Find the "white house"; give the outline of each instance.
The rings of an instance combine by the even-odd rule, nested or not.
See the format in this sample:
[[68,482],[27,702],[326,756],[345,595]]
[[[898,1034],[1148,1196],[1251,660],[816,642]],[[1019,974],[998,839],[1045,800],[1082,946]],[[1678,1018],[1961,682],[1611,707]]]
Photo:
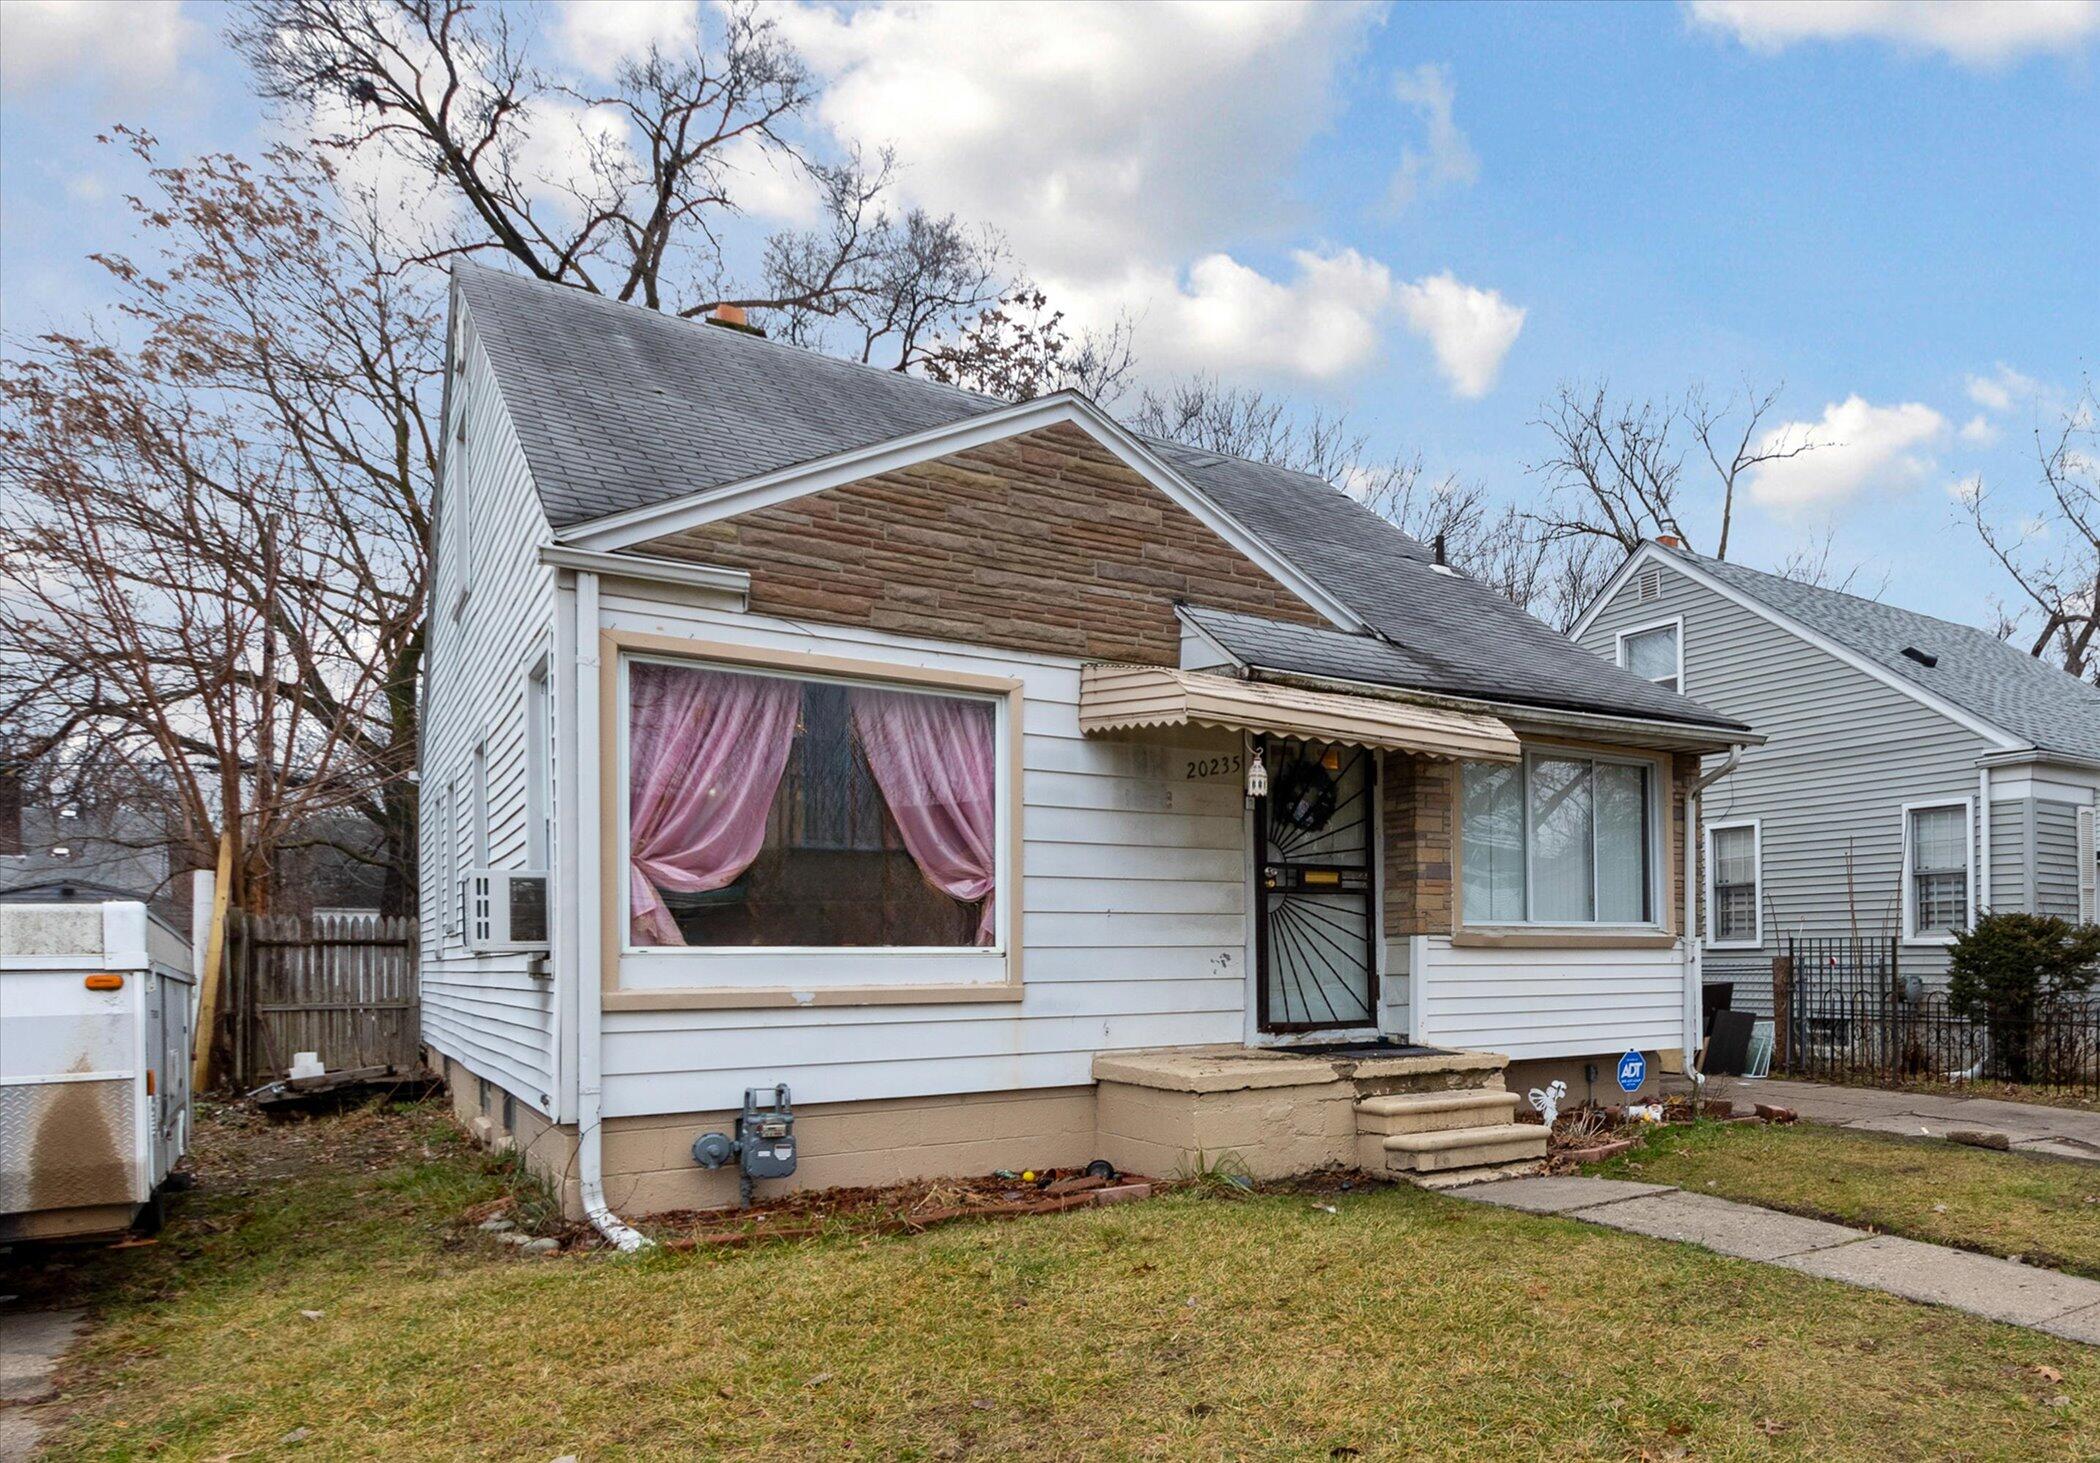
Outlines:
[[1583,1076],[1634,1048],[1667,1065],[1698,1032],[1697,949],[1687,940],[1686,818],[1701,758],[1758,740],[1746,726],[1586,654],[1317,479],[1136,436],[1071,392],[1015,405],[466,264],[455,273],[422,764],[425,1036],[464,1114],[506,1134],[616,1237],[621,1214],[727,1201],[734,1179],[696,1168],[688,1150],[754,1087],[790,1086],[805,1184],[831,1184],[1091,1159],[1157,1172],[1198,1150],[1239,1149],[1258,1170],[1354,1161],[1419,1172],[1534,1155],[1540,1130],[1511,1130],[1505,1061]]

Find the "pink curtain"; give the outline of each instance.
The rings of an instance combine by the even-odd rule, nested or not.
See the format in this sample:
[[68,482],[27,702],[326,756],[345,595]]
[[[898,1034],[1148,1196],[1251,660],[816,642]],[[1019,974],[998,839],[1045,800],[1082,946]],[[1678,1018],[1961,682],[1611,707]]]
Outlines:
[[975,943],[990,946],[995,938],[996,752],[995,710],[987,703],[927,695],[859,688],[851,696],[855,727],[871,769],[912,858],[929,883],[960,902],[985,901]]
[[791,750],[803,688],[795,681],[659,664],[637,663],[630,665],[630,889],[632,937],[638,945],[682,945],[686,942],[658,891],[701,892],[732,884],[755,859],[763,844],[769,811]]

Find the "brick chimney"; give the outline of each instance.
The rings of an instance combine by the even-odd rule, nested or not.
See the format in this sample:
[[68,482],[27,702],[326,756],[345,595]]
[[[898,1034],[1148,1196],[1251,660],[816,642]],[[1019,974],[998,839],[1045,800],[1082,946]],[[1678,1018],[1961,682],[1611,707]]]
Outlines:
[[748,328],[748,320],[745,307],[729,304],[719,304],[713,308],[711,318],[716,322],[738,328]]
[[1683,543],[1681,539],[1673,535],[1657,535],[1655,539],[1656,543],[1664,547],[1672,549],[1683,549]]

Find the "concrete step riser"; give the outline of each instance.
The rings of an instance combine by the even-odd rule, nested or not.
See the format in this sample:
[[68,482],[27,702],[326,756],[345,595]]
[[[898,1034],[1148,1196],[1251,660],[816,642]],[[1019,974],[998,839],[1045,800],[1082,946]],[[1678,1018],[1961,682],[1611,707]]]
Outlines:
[[1543,1158],[1546,1146],[1542,1136],[1539,1140],[1504,1140],[1471,1147],[1416,1153],[1386,1150],[1387,1168],[1390,1172],[1441,1173]]
[[1439,1099],[1430,1099],[1423,1107],[1398,1111],[1380,1112],[1357,1109],[1358,1133],[1386,1135],[1443,1131],[1508,1124],[1513,1121],[1519,1100],[1514,1093],[1479,1094],[1487,1101],[1468,1101],[1461,1105],[1438,1108]]

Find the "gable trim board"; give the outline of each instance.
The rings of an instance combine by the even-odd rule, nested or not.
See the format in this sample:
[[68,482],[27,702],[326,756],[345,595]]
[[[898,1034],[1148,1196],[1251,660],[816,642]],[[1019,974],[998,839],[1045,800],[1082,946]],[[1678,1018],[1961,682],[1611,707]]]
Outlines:
[[1767,604],[1743,594],[1689,560],[1646,541],[1625,562],[1569,631],[1569,638],[1579,640],[1640,567],[1653,564],[1665,565],[1741,608],[1764,619],[1836,659],[1994,743],[2006,753],[2031,754],[2036,750],[1999,726],[1938,695],[1908,681]]
[[557,538],[566,545],[589,550],[620,550],[713,522],[1061,424],[1075,426],[1331,622],[1355,632],[1368,628],[1358,615],[1225,512],[1112,418],[1073,392],[1060,393],[675,499],[612,514],[558,531]]
[[549,544],[539,549],[539,562],[552,568],[589,572],[610,578],[667,584],[710,592],[724,601],[726,607],[743,611],[748,605],[752,575],[744,570],[629,553],[620,554]]

